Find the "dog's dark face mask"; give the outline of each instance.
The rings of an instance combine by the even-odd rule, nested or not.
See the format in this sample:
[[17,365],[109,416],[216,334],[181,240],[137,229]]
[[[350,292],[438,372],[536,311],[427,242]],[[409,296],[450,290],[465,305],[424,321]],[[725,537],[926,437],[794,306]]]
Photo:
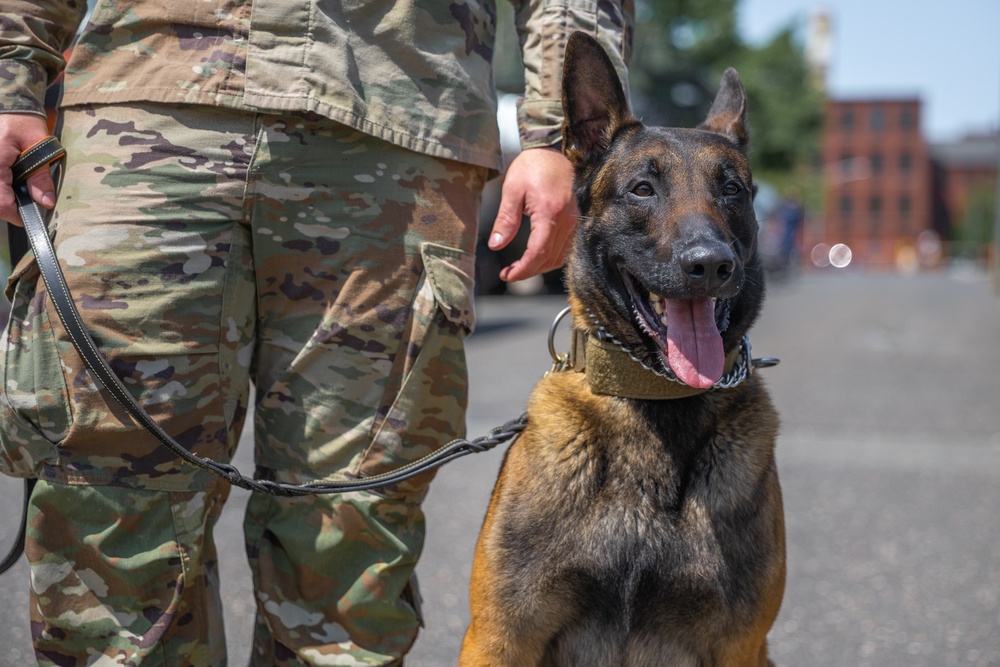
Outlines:
[[734,69],[727,70],[706,121],[696,129],[648,127],[631,116],[618,75],[598,42],[578,32],[567,47],[563,84],[563,150],[574,165],[581,221],[568,272],[571,294],[603,327],[639,357],[663,367],[689,386],[708,388],[723,376],[725,355],[736,346],[757,317],[764,295],[763,274],[757,248],[757,225],[753,209],[754,187],[748,161],[744,90]]

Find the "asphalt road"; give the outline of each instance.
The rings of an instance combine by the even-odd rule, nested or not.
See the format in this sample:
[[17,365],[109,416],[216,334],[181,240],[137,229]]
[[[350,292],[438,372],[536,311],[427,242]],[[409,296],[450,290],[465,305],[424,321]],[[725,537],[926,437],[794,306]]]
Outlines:
[[[836,274],[809,275],[772,286],[765,311],[752,336],[755,356],[780,356],[781,366],[764,371],[784,425],[777,450],[785,501],[789,570],[783,609],[770,635],[772,659],[782,667],[927,667],[1000,665],[1000,381],[1000,302],[980,274],[966,271],[909,277]],[[430,534],[419,572],[427,627],[407,662],[407,667],[454,666],[468,616],[467,588],[475,539],[502,454],[499,450],[454,462],[439,473],[426,505]],[[559,297],[492,297],[479,301],[479,328],[468,343],[472,381],[469,432],[475,437],[519,414],[535,381],[550,366],[545,335],[563,300]],[[218,530],[231,664],[246,664],[252,612],[249,579],[240,533],[246,493],[233,493]],[[23,562],[0,581],[0,665],[27,663],[27,569]],[[11,536],[20,500],[18,482],[0,479],[0,535]],[[236,464],[249,472],[250,447],[243,445]]]

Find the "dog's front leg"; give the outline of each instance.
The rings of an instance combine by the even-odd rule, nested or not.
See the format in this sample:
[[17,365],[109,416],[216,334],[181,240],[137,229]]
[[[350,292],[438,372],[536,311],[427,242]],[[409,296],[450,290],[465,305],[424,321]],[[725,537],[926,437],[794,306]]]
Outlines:
[[[506,604],[494,597],[504,587],[495,580],[489,579],[481,574],[473,573],[473,594],[471,600],[472,620],[463,640],[459,667],[536,667],[542,665],[548,633],[538,624],[528,627],[517,627],[512,621],[511,599]],[[485,592],[482,587],[493,589]]]
[[463,641],[459,663],[460,667],[538,667],[542,666],[549,641],[557,630],[558,622],[549,609],[539,608],[536,592],[538,582],[523,571],[512,571],[508,553],[505,558],[502,534],[511,530],[509,525],[505,531],[501,526],[512,508],[523,504],[509,491],[511,471],[520,469],[522,449],[518,445],[531,439],[527,432],[509,451],[506,463],[500,474],[476,547],[470,586],[470,603],[471,621]]

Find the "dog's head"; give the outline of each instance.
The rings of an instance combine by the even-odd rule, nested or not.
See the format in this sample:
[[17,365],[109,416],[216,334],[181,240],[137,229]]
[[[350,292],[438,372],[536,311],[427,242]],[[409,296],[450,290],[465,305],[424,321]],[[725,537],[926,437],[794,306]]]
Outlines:
[[600,45],[589,36],[578,32],[568,41],[563,80],[563,150],[575,166],[575,190],[582,217],[567,272],[571,298],[636,355],[654,364],[661,363],[685,384],[706,389],[722,377],[725,354],[737,346],[757,316],[763,300],[763,274],[757,248],[757,224],[753,210],[754,186],[747,156],[746,98],[736,70],[727,70],[707,118],[696,130],[645,126],[631,114],[618,74]]

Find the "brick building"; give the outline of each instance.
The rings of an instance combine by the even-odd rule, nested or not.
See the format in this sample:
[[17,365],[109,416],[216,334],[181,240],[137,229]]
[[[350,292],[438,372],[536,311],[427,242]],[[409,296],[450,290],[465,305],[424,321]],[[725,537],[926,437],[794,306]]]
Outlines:
[[[988,221],[973,219],[974,215],[984,216],[985,211],[970,212],[969,206],[976,206],[975,197],[993,199],[997,189],[997,166],[1000,153],[1000,137],[996,134],[971,134],[955,141],[934,143],[929,146],[933,177],[934,209],[934,225],[948,237],[956,240],[967,239],[978,234],[962,234],[961,225],[990,223]],[[959,247],[954,249],[955,253],[973,256],[982,253],[982,248]]]
[[825,186],[824,214],[820,220],[807,228],[805,242],[806,251],[818,243],[846,244],[852,251],[854,265],[866,268],[889,269],[902,265],[912,265],[917,259],[916,250],[921,233],[933,228],[932,169],[928,147],[920,132],[921,102],[916,98],[831,100],[827,104],[821,152]]

